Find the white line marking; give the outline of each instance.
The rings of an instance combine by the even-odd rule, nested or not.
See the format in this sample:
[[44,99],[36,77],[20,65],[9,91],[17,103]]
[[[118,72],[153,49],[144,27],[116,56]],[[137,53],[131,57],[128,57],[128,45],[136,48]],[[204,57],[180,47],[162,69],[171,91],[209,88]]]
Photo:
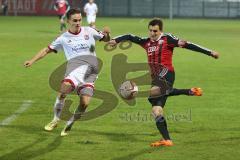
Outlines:
[[13,121],[22,113],[30,107],[33,102],[34,101],[28,100],[24,100],[22,104],[17,111],[16,111],[11,115],[2,121],[0,122],[0,126],[4,126],[8,125]]

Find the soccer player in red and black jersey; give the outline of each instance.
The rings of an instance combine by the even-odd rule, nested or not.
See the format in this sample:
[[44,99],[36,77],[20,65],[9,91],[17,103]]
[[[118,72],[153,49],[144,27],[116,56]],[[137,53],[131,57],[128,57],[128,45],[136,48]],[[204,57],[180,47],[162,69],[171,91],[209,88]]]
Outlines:
[[67,0],[56,0],[54,5],[54,9],[55,9],[58,15],[60,22],[60,30],[61,34],[65,29],[66,31],[66,25],[64,19],[66,15],[66,14],[70,8],[70,6]]
[[137,36],[131,34],[119,36],[111,40],[109,43],[111,46],[115,46],[119,42],[128,40],[137,44],[138,44],[144,48],[147,54],[148,62],[151,73],[152,79],[152,86],[150,90],[149,102],[152,104],[152,113],[156,121],[156,125],[163,138],[150,144],[154,147],[161,146],[172,146],[173,144],[168,132],[167,125],[166,121],[163,115],[163,109],[166,102],[168,96],[183,95],[190,95],[201,96],[202,92],[201,88],[179,89],[173,88],[173,84],[175,79],[175,75],[174,68],[172,62],[173,51],[175,47],[179,47],[202,53],[216,59],[219,58],[219,53],[202,47],[193,43],[180,39],[170,34],[163,33],[163,23],[161,19],[156,18],[149,22],[148,26],[149,32],[149,38],[141,38]]

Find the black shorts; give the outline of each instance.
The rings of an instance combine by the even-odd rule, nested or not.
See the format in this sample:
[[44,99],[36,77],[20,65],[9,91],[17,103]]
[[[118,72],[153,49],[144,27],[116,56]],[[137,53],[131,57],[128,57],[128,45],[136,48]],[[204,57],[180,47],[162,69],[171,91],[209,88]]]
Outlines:
[[160,87],[160,95],[158,96],[156,96],[152,97],[150,95],[148,99],[152,106],[161,106],[163,108],[165,105],[169,92],[172,90],[175,78],[175,72],[173,71],[168,71],[163,75],[161,75],[161,73],[157,76],[155,76],[152,80],[152,86],[156,86]]

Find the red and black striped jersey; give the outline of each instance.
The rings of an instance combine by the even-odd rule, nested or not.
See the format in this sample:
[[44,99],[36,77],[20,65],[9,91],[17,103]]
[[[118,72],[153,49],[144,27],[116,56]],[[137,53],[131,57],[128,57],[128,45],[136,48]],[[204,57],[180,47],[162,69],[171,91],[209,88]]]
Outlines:
[[[171,34],[167,33],[162,33],[158,39],[159,40],[153,41],[149,38],[141,38],[137,36],[129,34],[127,35],[119,36],[113,39],[118,43],[122,41],[129,40],[134,43],[138,44],[144,48],[147,54],[148,59],[148,63],[151,71],[152,76],[158,75],[161,71],[163,68],[167,68],[170,71],[174,71],[174,69],[172,61],[173,51],[175,47],[179,47],[178,44],[179,39]],[[185,41],[185,45],[180,47],[182,47],[195,51],[203,53],[207,55],[211,55],[211,51],[207,49],[192,43]]]
[[158,40],[154,41],[150,40],[150,38],[141,38],[137,36],[133,35],[126,35],[119,37],[115,38],[116,42],[119,42],[123,40],[129,40],[133,42],[142,46],[145,50],[147,54],[149,67],[150,67],[151,73],[153,75],[157,75],[163,67],[166,68],[171,71],[174,71],[174,68],[172,62],[173,49],[178,46],[178,38],[175,37],[170,34],[162,34],[159,38]]

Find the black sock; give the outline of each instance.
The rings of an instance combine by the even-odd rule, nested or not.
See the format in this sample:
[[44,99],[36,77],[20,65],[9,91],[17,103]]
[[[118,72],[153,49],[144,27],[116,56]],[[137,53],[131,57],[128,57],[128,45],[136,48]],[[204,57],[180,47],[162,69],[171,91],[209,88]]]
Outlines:
[[162,116],[157,116],[155,120],[156,120],[156,125],[163,138],[166,140],[170,140],[169,131],[168,133],[167,124],[165,118]]
[[170,91],[169,96],[183,95],[190,95],[190,89],[179,89],[173,88],[171,92]]

